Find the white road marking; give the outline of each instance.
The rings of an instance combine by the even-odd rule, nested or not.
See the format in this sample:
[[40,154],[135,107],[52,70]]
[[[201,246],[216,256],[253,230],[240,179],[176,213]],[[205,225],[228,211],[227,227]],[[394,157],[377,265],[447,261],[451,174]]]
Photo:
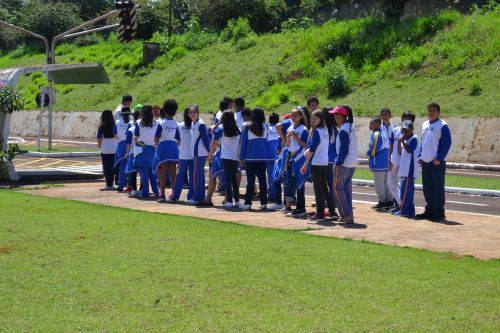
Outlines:
[[467,205],[478,206],[486,207],[488,206],[487,204],[473,203],[463,202],[457,201],[453,201],[447,200],[446,203],[451,203]]

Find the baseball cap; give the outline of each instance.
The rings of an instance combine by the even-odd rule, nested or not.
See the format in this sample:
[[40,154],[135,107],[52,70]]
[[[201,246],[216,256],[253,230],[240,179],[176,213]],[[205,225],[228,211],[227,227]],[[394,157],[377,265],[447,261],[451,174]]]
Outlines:
[[402,124],[401,129],[414,129],[413,123],[409,120],[405,120]]
[[291,113],[287,113],[284,117],[284,119],[290,119],[291,117]]
[[134,107],[134,111],[137,110],[141,110],[145,107],[144,106],[143,104],[136,104]]
[[331,114],[340,114],[344,116],[348,116],[348,110],[341,106],[336,106],[336,107],[328,112]]

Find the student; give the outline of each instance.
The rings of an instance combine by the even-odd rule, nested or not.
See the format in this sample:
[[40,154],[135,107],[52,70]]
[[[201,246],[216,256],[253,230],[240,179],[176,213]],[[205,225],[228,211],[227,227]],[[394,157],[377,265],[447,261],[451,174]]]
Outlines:
[[393,215],[405,217],[415,217],[414,192],[414,183],[416,178],[418,178],[418,137],[413,132],[413,124],[410,120],[405,120],[400,128],[403,134],[398,141],[397,149],[400,151],[401,155],[399,171],[399,176],[402,181],[402,190],[400,194],[400,202],[401,200],[400,210],[393,212]]
[[278,137],[278,141],[276,144],[276,158],[274,162],[273,169],[273,183],[275,195],[275,204],[268,209],[273,210],[280,210],[284,208],[283,204],[284,200],[283,195],[282,185],[284,181],[285,173],[285,169],[286,162],[288,155],[288,149],[286,145],[286,134],[289,127],[292,126],[291,116],[289,112],[284,118],[284,120],[275,126]]
[[265,117],[264,110],[260,108],[255,108],[251,114],[249,122],[245,125],[241,137],[241,148],[239,157],[242,166],[246,167],[247,182],[245,198],[245,203],[241,208],[245,210],[251,209],[252,201],[255,185],[255,178],[258,177],[259,185],[260,209],[267,209],[267,191],[266,168],[266,164],[269,158],[267,147],[268,130],[265,121]]
[[[187,177],[188,172],[190,176],[193,174],[193,153],[191,147],[191,132],[192,120],[189,115],[190,109],[186,108],[183,115],[183,122],[177,124],[180,135],[179,156],[179,169],[174,185],[174,191],[169,201],[171,203],[177,203],[179,199]],[[193,194],[193,183],[191,178],[189,178],[187,200],[192,200]]]
[[162,118],[158,124],[155,136],[155,142],[157,146],[154,162],[154,169],[156,174],[158,175],[160,188],[160,197],[158,201],[162,203],[167,201],[165,193],[165,189],[167,184],[167,174],[169,175],[171,180],[172,196],[174,191],[174,186],[176,179],[176,169],[179,158],[179,148],[178,144],[181,140],[178,125],[174,118],[178,109],[178,103],[174,100],[166,100],[163,105],[160,112]]
[[230,109],[223,112],[221,119],[221,125],[216,130],[214,134],[214,139],[209,156],[209,161],[214,155],[215,149],[220,144],[221,163],[223,168],[226,192],[225,193],[225,202],[222,207],[227,209],[234,207],[240,208],[241,206],[239,195],[239,187],[237,178],[241,140],[240,141],[241,134],[239,129],[237,126],[234,114]]
[[325,212],[325,201],[332,215],[335,211],[335,207],[333,204],[333,199],[329,194],[327,182],[328,166],[329,161],[328,158],[329,143],[330,139],[328,131],[325,127],[324,114],[322,110],[315,110],[311,116],[311,131],[308,142],[308,147],[304,154],[306,159],[300,171],[305,176],[310,163],[310,171],[312,178],[316,202],[316,213],[310,216],[309,219],[314,220],[321,220],[325,219],[324,210]]
[[[397,204],[397,200],[395,200],[395,196],[393,194],[393,189],[390,187],[394,187],[393,183],[398,181],[398,177],[397,172],[393,172],[390,166],[393,147],[394,138],[393,137],[394,127],[391,123],[392,114],[390,108],[382,108],[379,113],[380,118],[382,121],[381,130],[385,135],[388,139],[387,143],[385,148],[388,148],[389,152],[388,157],[388,164],[387,177],[388,179],[386,183],[386,193],[388,193],[387,202],[387,207],[384,209],[393,209]],[[393,205],[388,206],[390,201]]]
[[145,105],[142,112],[140,120],[136,124],[134,135],[135,146],[134,147],[134,154],[135,158],[134,165],[139,170],[141,178],[141,198],[145,199],[149,198],[149,186],[150,184],[156,199],[159,199],[159,190],[157,181],[157,177],[153,169],[153,162],[155,154],[155,135],[159,124],[154,120],[153,109],[151,105]]
[[[306,121],[304,111],[302,108],[298,107],[291,111],[292,126],[288,128],[286,137],[288,145],[288,155],[286,158],[285,175],[286,173],[285,186],[285,205],[283,212],[289,216],[295,217],[297,218],[306,216],[305,203],[305,191],[304,184],[298,184],[299,172],[302,165],[299,166],[301,156],[307,145],[308,135],[309,133],[306,127]],[[296,207],[293,211],[291,207],[295,199],[296,195]]]
[[125,95],[122,97],[122,101],[121,104],[119,104],[115,110],[114,115],[115,120],[119,120],[121,117],[121,111],[123,107],[131,107],[133,101],[133,97],[130,95]]
[[334,197],[339,213],[340,217],[339,221],[350,224],[354,223],[354,219],[352,205],[352,179],[357,163],[357,139],[355,127],[353,125],[353,116],[352,109],[348,106],[337,106],[329,112],[334,115],[335,121],[339,127],[339,131],[336,140],[336,156],[334,170],[334,187],[335,193]]
[[117,171],[119,176],[118,179],[118,192],[122,193],[126,184],[126,175],[125,171],[127,162],[127,147],[126,140],[127,132],[133,123],[130,118],[131,114],[129,107],[123,107],[120,112],[121,116],[115,123],[114,130],[113,132],[118,143],[114,159],[114,167]]
[[245,108],[245,99],[241,96],[234,99],[234,104],[235,118],[238,128],[242,131],[243,124],[245,121],[243,118],[242,112]]
[[134,107],[133,117],[134,119],[132,126],[128,130],[126,134],[126,151],[127,163],[125,171],[128,179],[129,189],[130,187],[129,196],[134,197],[140,194],[137,190],[137,175],[138,169],[134,165],[134,152],[133,152],[135,144],[134,137],[135,128],[138,120],[140,119],[140,115],[142,110],[142,104],[139,104]]
[[[334,186],[333,173],[336,156],[336,140],[338,133],[338,128],[334,118],[334,115],[329,113],[334,107],[326,107],[322,109],[324,117],[325,122],[325,126],[329,134],[329,139],[328,160],[329,160],[327,172],[327,184],[329,193],[327,194],[331,197],[333,206],[335,207],[334,192]],[[325,217],[330,217],[337,220],[339,217],[335,210],[325,212]]]
[[[398,149],[399,145],[399,140],[402,135],[401,126],[394,126],[392,134],[389,138],[391,150],[390,148],[389,172],[388,177],[388,185],[395,202],[395,208],[392,209],[391,212],[392,213],[400,210],[401,201],[400,197],[399,172],[399,167],[401,155],[400,149]],[[413,125],[416,117],[411,111],[407,111],[403,113],[401,119],[401,123],[407,120],[411,121]],[[394,179],[394,174],[397,176]]]
[[[267,163],[267,169],[268,191],[268,201],[276,201],[276,195],[274,183],[273,174],[274,165],[277,155],[277,146],[279,142],[280,137],[277,131],[276,126],[279,122],[279,115],[273,112],[269,117],[268,130],[269,130],[267,143],[268,147],[269,159]],[[279,148],[281,151],[281,145]]]
[[207,128],[204,122],[200,117],[198,105],[194,104],[190,107],[189,115],[192,120],[191,133],[191,150],[193,154],[193,171],[190,177],[193,183],[193,195],[192,199],[188,199],[187,203],[195,205],[204,201],[205,197],[205,164],[210,146]]
[[319,100],[316,96],[312,96],[308,98],[307,103],[307,107],[309,114],[311,114],[315,111],[320,109],[320,105]]
[[425,211],[421,214],[417,214],[417,219],[429,219],[436,222],[442,221],[446,219],[444,206],[445,202],[445,185],[446,157],[451,147],[452,141],[450,130],[446,122],[440,119],[440,104],[433,102],[428,105],[428,120],[423,123],[422,128],[422,141],[419,156],[419,163],[422,167],[422,178],[424,198],[426,202]]
[[392,207],[392,199],[389,200],[390,196],[387,184],[387,174],[389,158],[388,138],[384,132],[380,130],[381,122],[381,118],[373,118],[370,122],[369,128],[372,132],[369,145],[366,154],[369,158],[369,167],[373,174],[375,188],[378,198],[379,203],[371,208],[376,209],[384,209]]
[[114,178],[114,158],[117,146],[117,142],[113,133],[115,121],[114,122],[113,114],[111,110],[106,110],[102,112],[100,122],[96,136],[98,148],[100,148],[101,154],[102,164],[104,176],[105,176],[106,184],[101,190],[113,190],[114,188],[113,184]]

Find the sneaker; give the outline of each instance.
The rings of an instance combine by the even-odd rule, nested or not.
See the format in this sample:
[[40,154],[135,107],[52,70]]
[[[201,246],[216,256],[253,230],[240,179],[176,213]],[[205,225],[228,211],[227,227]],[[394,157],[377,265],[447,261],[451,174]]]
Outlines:
[[280,211],[285,214],[287,214],[291,212],[292,210],[291,208],[287,208],[286,206],[284,207],[283,207]]
[[125,191],[122,189],[118,188],[117,191],[118,193],[122,193]]
[[384,203],[379,201],[376,205],[371,207],[373,209],[377,209],[375,210],[382,209],[384,207]]
[[131,191],[129,195],[130,197],[134,197],[139,195],[139,191],[136,190],[134,191],[135,190]]
[[268,209],[273,210],[282,210],[284,206],[282,204],[278,204],[276,203],[274,204]]
[[245,210],[249,210],[251,209],[251,205],[249,204],[242,204],[244,205],[240,205],[240,209]]
[[158,200],[159,203],[165,203],[167,201],[165,196],[160,196]]
[[173,204],[177,204],[178,202],[178,200],[174,199],[173,200],[170,196],[167,200],[167,203]]
[[132,190],[131,186],[129,186],[123,191],[126,193],[131,193],[132,191]]
[[193,199],[189,199],[188,201],[187,199],[187,204],[192,205],[196,205],[199,203]]
[[260,204],[259,207],[261,210],[267,210],[267,205],[265,204]]
[[336,221],[337,220],[339,219],[339,215],[334,211],[332,215],[330,211],[326,211],[326,209],[324,214],[325,218],[330,218]]
[[233,208],[233,203],[231,202],[227,202],[225,203],[221,206],[225,209],[229,209]]
[[319,215],[315,213],[314,214],[307,217],[308,220],[317,221],[324,220],[325,218],[325,216],[323,215]]
[[394,202],[392,201],[387,201],[389,202],[385,202],[383,205],[383,209],[388,210],[392,209],[393,207],[394,209]]
[[417,214],[415,218],[418,220],[430,219],[432,216],[433,215],[429,212],[424,211],[426,212],[419,214]]
[[401,215],[401,213],[399,209],[398,210],[392,211],[391,210],[391,215],[400,217]]
[[346,216],[342,218],[341,217],[338,221],[342,223],[349,224],[354,224],[354,219],[353,215],[349,215],[351,216]]
[[240,201],[239,200],[235,202],[233,206],[235,208],[241,208],[242,205]]
[[289,213],[286,215],[289,216],[296,218],[306,217],[307,215],[306,211],[294,209]]
[[111,191],[115,189],[115,187],[113,186],[105,186],[101,188],[100,191]]
[[398,211],[401,209],[397,206],[394,207],[394,208],[390,210],[390,213],[393,213]]
[[199,203],[195,205],[198,207],[212,207],[215,205],[211,202],[201,201],[203,202],[199,202]]

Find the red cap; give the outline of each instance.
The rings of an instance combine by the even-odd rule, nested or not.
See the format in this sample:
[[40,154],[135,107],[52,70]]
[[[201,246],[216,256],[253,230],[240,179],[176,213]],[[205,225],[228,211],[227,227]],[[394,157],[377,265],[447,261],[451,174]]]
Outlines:
[[284,119],[290,119],[291,117],[291,113],[287,113],[284,117]]
[[344,116],[348,116],[348,110],[341,106],[336,106],[334,109],[329,111],[330,114],[340,114]]

